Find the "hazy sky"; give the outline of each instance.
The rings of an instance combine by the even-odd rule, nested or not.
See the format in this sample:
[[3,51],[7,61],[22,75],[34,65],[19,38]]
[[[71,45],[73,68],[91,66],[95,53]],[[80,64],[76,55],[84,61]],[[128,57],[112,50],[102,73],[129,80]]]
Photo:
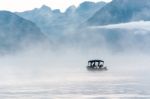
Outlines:
[[[4,10],[15,11],[21,11],[30,10],[37,7],[38,8],[42,6],[44,4],[51,7],[53,9],[61,9],[61,11],[64,11],[67,7],[71,5],[75,5],[77,6],[82,2],[87,1],[85,0],[0,0],[0,10]],[[109,2],[112,0],[86,0],[89,1],[97,2],[102,1]]]

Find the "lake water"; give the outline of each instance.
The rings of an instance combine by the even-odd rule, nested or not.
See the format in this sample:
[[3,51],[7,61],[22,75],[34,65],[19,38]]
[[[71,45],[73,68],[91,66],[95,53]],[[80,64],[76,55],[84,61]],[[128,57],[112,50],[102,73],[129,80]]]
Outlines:
[[10,84],[4,85],[4,84],[0,86],[0,99],[150,99],[150,83],[148,77],[143,77],[139,75],[133,76],[133,74],[124,73],[110,72],[110,70],[103,72],[90,72],[85,70],[81,71],[71,72],[62,72],[56,75],[55,72],[44,76],[45,77],[35,77],[35,79],[31,79],[27,77],[21,78],[22,77],[18,78],[20,80],[14,82],[10,80]]
[[83,55],[81,53],[77,54],[61,55],[63,56],[57,55],[51,55],[53,54],[48,55],[47,53],[43,56],[36,53],[35,56],[33,54],[29,55],[24,54],[20,56],[1,57],[0,62],[0,99],[150,99],[150,76],[149,78],[150,72],[150,59],[149,55],[142,55],[137,57],[137,54],[133,55],[128,54],[122,55],[114,55],[112,56],[101,55],[94,54],[96,55],[92,57],[100,56],[104,56],[105,64],[108,68],[108,71],[98,72],[91,72],[86,70],[87,60],[92,59],[91,55],[87,56],[87,54]]

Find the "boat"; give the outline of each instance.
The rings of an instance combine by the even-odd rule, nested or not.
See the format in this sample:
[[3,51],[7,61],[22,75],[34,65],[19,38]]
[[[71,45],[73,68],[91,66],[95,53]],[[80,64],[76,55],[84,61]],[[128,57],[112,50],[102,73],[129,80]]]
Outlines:
[[88,63],[87,69],[91,71],[104,71],[108,70],[106,66],[104,66],[104,61],[102,60],[89,60]]

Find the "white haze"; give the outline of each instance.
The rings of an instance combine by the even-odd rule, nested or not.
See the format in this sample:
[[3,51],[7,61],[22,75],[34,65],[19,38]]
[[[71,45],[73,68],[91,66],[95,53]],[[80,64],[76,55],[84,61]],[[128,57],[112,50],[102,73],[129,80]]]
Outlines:
[[[14,54],[10,53],[0,56],[0,99],[118,99],[122,98],[129,99],[133,99],[150,98],[150,81],[149,77],[150,73],[150,60],[149,31],[150,21],[141,21],[139,22],[135,22],[125,23],[103,26],[97,26],[84,29],[78,28],[78,30],[68,24],[67,29],[55,36],[49,35],[49,39],[42,42],[38,45],[30,44],[30,41],[26,45],[21,43],[24,48],[21,50],[17,50]],[[86,67],[89,59],[101,59],[105,61],[105,65],[108,69],[108,71],[100,72],[95,72],[87,71]]]
[[[1,91],[0,98],[7,99],[50,99],[48,98],[57,99],[63,99],[61,98],[68,99],[87,99],[100,98],[113,99],[111,98],[117,99],[123,97],[128,98],[132,98],[136,97],[139,98],[144,97],[149,98],[149,83],[150,81],[148,76],[150,69],[150,58],[149,53],[144,53],[141,51],[133,50],[135,51],[128,51],[114,52],[109,48],[105,46],[101,46],[97,45],[97,39],[101,39],[102,43],[107,44],[107,42],[100,37],[101,33],[98,34],[94,32],[90,33],[90,31],[85,30],[84,33],[80,33],[81,40],[74,44],[73,37],[69,39],[67,44],[60,41],[57,42],[59,47],[55,47],[55,42],[53,46],[45,43],[45,42],[38,45],[33,45],[29,47],[25,46],[25,49],[14,54],[8,54],[0,57],[0,83]],[[101,59],[105,61],[105,65],[109,70],[104,72],[91,72],[86,70],[87,61],[91,59]],[[70,34],[71,35],[75,36],[79,34],[72,30]],[[96,44],[94,48],[91,44],[87,44],[91,42],[95,42]],[[68,43],[70,44],[68,47]]]
[[[27,48],[27,49],[21,52],[21,51],[16,54],[3,56],[0,57],[0,81],[1,92],[0,96],[4,99],[42,99],[40,98],[46,99],[50,98],[55,99],[70,99],[68,98],[77,99],[75,98],[84,99],[103,98],[112,99],[112,97],[117,98],[125,97],[131,99],[134,97],[140,98],[143,97],[147,98],[150,97],[146,93],[149,93],[149,77],[148,77],[150,69],[150,62],[149,64],[150,59],[149,55],[144,54],[140,53],[120,53],[118,54],[112,53],[104,48],[91,49],[87,51],[80,48],[63,48],[60,50],[51,50],[45,46],[34,47]],[[87,62],[90,59],[102,59],[105,61],[105,65],[108,67],[108,71],[100,72],[91,72],[86,70]],[[146,87],[142,87],[143,83]],[[145,95],[141,93],[145,92]],[[133,91],[132,93],[131,88]]]
[[[93,59],[102,59],[105,61],[105,65],[110,69],[106,72],[99,73],[99,76],[105,80],[109,80],[113,79],[115,80],[124,79],[124,77],[135,78],[142,78],[142,76],[146,74],[150,74],[148,72],[150,69],[149,65],[150,65],[149,61],[150,61],[149,55],[143,54],[138,52],[132,53],[128,52],[122,53],[111,53],[108,49],[102,48],[98,48],[92,49],[85,51],[81,48],[63,48],[60,50],[51,50],[48,48],[43,46],[37,47],[33,46],[35,47],[26,48],[28,49],[18,52],[17,54],[1,56],[0,59],[1,72],[0,73],[1,85],[10,85],[29,84],[29,85],[33,83],[35,84],[42,83],[55,83],[74,82],[78,81],[85,82],[90,80],[94,81],[99,80],[93,76],[91,76],[96,74],[89,72],[86,70],[87,62],[88,60]],[[119,75],[118,78],[114,76]]]
[[90,28],[97,29],[104,29],[102,28],[107,29],[121,29],[134,30],[143,30],[150,31],[150,27],[149,29],[150,25],[150,21],[137,21],[133,22],[123,23],[117,24],[113,24],[109,25],[99,26],[90,27]]
[[[149,64],[150,66],[149,60],[150,62],[149,54],[138,50],[130,51],[130,49],[126,51],[116,52],[112,52],[113,48],[109,48],[107,44],[107,41],[103,40],[103,36],[102,38],[100,37],[101,33],[98,34],[96,33],[85,30],[84,33],[80,33],[80,38],[76,38],[80,40],[79,41],[74,43],[74,39],[77,39],[72,37],[73,36],[79,35],[79,33],[75,33],[78,31],[73,30],[69,31],[68,35],[68,29],[65,35],[68,37],[67,43],[60,40],[56,41],[52,41],[55,42],[53,45],[45,43],[45,42],[35,46],[31,45],[30,47],[25,46],[25,49],[14,54],[9,54],[0,57],[0,64],[1,68],[0,77],[1,81],[0,84],[7,84],[5,85],[23,83],[27,82],[28,83],[32,83],[32,81],[42,82],[47,81],[53,82],[61,80],[61,81],[70,80],[79,80],[84,81],[88,80],[89,73],[86,69],[87,63],[88,60],[93,59],[101,59],[105,61],[105,65],[109,67],[107,68],[109,69],[106,73],[102,73],[102,75],[109,76],[111,76],[107,78],[110,79],[110,77],[115,78],[115,74],[116,75],[131,77],[139,77],[144,75],[143,73],[147,74],[150,69]],[[90,29],[94,30],[101,29],[110,29],[139,30],[137,31],[144,30],[149,30],[148,26],[150,26],[150,22],[147,22],[142,21],[138,22],[134,22],[103,26],[90,27]],[[93,46],[92,44],[87,44],[90,43],[97,43],[97,39],[100,39],[101,43],[103,43],[101,47],[101,45],[97,45]],[[68,36],[69,34],[72,35],[71,38]],[[55,43],[58,47],[55,47]],[[126,48],[129,45],[125,45]],[[90,34],[93,33],[95,34]],[[69,47],[68,45],[69,42]]]

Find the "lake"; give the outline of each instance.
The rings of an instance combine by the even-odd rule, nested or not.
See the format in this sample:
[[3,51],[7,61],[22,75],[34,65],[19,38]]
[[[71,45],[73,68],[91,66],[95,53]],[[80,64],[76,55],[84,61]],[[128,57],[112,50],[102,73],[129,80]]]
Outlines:
[[110,72],[110,70],[103,72],[92,72],[84,70],[85,71],[67,72],[62,72],[59,74],[55,75],[55,72],[48,74],[50,75],[45,75],[45,77],[36,77],[35,79],[25,78],[27,77],[22,78],[18,78],[18,83],[17,80],[14,82],[10,80],[11,83],[7,85],[1,85],[0,88],[0,98],[3,99],[150,99],[150,84],[148,77],[134,76],[133,77],[132,73],[128,75],[126,74],[124,75],[119,72],[120,73],[114,72]]

